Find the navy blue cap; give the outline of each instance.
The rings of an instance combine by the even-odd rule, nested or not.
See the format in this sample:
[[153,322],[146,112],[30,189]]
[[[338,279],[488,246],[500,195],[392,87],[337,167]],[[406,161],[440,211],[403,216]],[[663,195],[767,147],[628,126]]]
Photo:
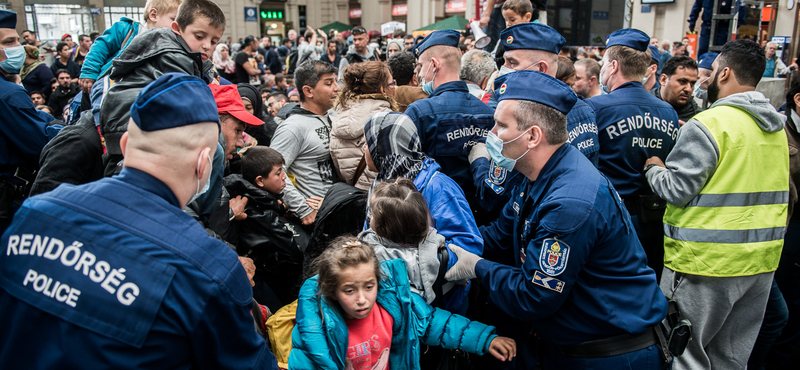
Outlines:
[[651,52],[651,59],[655,60],[658,63],[660,60],[660,56],[661,54],[657,47],[650,45],[648,45],[648,48]]
[[215,100],[211,90],[204,81],[195,76],[181,73],[166,73],[141,90],[131,107],[131,117],[139,128],[143,131],[148,132],[174,128],[205,122],[214,122],[219,124],[219,117]]
[[645,33],[637,29],[627,28],[615,31],[608,36],[606,46],[610,48],[610,47],[618,45],[626,46],[641,51],[647,50],[651,38]]
[[573,107],[577,101],[577,97],[570,87],[564,83],[546,74],[536,71],[523,70],[514,72],[508,74],[504,82],[499,87],[495,87],[498,94],[498,103],[504,99],[524,100],[536,102],[553,108],[566,115]]
[[414,49],[414,56],[417,58],[428,48],[439,45],[443,45],[458,48],[460,37],[460,33],[453,30],[439,30],[433,32],[424,38]]
[[713,69],[712,64],[719,54],[714,52],[709,52],[704,54],[700,57],[700,58],[698,62],[698,67],[700,68],[712,70]]
[[15,29],[17,20],[17,13],[12,11],[4,10],[0,10],[0,28],[8,28]]
[[556,54],[558,54],[566,42],[563,36],[554,29],[548,26],[538,23],[532,23],[528,22],[515,25],[507,28],[501,32],[500,39],[504,50],[515,50],[519,49],[536,50],[541,50]]

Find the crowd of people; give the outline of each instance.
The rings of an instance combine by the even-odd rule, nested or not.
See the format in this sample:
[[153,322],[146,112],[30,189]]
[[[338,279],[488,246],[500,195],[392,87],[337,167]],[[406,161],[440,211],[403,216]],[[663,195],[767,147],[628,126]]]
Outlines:
[[[143,25],[124,17],[101,35],[80,36],[76,45],[67,34],[58,44],[38,41],[33,30],[16,34],[17,13],[0,9],[0,227],[4,252],[0,255],[0,368],[87,368],[433,369],[442,368],[507,369],[779,369],[796,363],[800,333],[800,217],[792,212],[797,199],[800,77],[776,57],[774,45],[736,39],[696,60],[686,55],[684,43],[660,42],[637,29],[617,29],[600,48],[571,48],[556,30],[540,22],[540,4],[525,0],[490,1],[481,22],[495,28],[494,16],[504,20],[485,50],[477,49],[473,36],[444,29],[416,39],[399,32],[386,39],[359,26],[341,33],[306,28],[301,36],[292,29],[276,48],[267,37],[222,40],[227,20],[218,5],[209,0],[147,0]],[[785,106],[780,113],[755,87],[763,77],[790,74]]]

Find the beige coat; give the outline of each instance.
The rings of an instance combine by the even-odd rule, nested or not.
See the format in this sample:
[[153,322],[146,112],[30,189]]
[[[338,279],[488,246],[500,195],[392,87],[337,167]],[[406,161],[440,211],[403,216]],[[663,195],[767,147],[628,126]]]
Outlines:
[[347,98],[345,107],[337,103],[332,121],[332,129],[330,135],[330,147],[331,157],[341,180],[364,190],[368,190],[377,173],[365,168],[364,172],[359,178],[356,184],[352,184],[353,177],[360,162],[364,155],[362,147],[365,141],[364,134],[364,126],[369,118],[376,113],[396,110],[396,103],[390,98],[382,94],[367,94]]

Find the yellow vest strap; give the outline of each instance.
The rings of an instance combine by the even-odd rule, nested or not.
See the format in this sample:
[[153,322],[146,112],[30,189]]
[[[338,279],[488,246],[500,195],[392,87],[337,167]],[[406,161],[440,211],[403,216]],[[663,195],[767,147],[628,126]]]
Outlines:
[[683,208],[692,207],[744,207],[764,205],[785,204],[789,201],[789,191],[768,191],[766,192],[736,193],[722,194],[699,194]]
[[706,243],[731,244],[754,243],[778,240],[782,240],[786,229],[785,226],[769,228],[736,230],[715,230],[677,227],[663,223],[665,236],[674,240],[689,242]]

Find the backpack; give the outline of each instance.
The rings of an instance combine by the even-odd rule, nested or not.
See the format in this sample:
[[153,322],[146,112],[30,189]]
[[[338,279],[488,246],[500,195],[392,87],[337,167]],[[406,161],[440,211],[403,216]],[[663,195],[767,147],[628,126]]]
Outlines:
[[339,236],[350,234],[356,234],[363,230],[366,216],[367,192],[346,183],[339,182],[332,185],[327,192],[318,212],[308,245],[304,251],[303,274],[304,278],[312,276],[316,273],[311,269],[311,264],[328,246],[332,240]]
[[306,56],[306,58],[301,61],[299,59],[299,52],[297,49],[293,49],[291,53],[287,56],[286,61],[286,68],[288,74],[293,74],[298,66],[304,62],[310,59],[311,53]]

